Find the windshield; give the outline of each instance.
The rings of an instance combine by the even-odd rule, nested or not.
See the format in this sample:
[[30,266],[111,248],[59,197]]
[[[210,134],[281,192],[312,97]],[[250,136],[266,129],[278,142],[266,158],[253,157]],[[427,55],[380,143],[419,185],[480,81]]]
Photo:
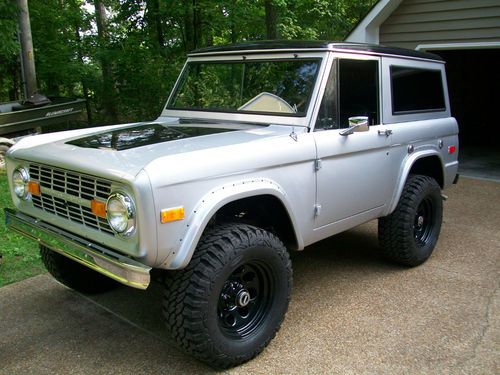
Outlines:
[[210,62],[192,62],[188,63],[178,86],[166,108],[173,109],[216,111],[223,112],[244,112],[294,116],[305,116],[309,103],[320,64],[320,59],[295,59],[293,60]]

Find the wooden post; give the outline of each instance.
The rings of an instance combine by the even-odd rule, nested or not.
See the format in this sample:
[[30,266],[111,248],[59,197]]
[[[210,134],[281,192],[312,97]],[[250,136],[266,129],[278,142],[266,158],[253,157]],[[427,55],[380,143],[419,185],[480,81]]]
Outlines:
[[22,54],[21,59],[22,57],[26,92],[26,100],[37,91],[37,87],[35,66],[33,46],[31,30],[27,0],[17,0],[20,13],[19,19],[20,35]]

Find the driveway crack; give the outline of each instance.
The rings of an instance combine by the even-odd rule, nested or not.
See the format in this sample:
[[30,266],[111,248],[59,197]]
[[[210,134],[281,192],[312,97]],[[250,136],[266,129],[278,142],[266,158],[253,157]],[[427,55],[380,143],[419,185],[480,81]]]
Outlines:
[[479,348],[483,342],[487,333],[491,327],[491,319],[494,313],[494,303],[496,295],[499,290],[500,286],[500,281],[497,281],[497,285],[490,294],[487,299],[486,310],[485,316],[483,320],[483,324],[479,332],[479,336],[473,346],[472,350],[472,354],[459,363],[460,367],[470,362],[477,357]]

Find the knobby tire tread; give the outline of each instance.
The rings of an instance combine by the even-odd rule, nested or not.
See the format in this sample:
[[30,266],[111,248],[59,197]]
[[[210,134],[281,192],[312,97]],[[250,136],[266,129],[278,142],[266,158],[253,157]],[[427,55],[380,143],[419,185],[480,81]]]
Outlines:
[[[416,207],[421,199],[423,194],[440,192],[440,188],[436,181],[430,177],[422,175],[410,175],[406,183],[397,206],[393,213],[386,217],[380,218],[378,222],[378,227],[379,245],[382,255],[389,260],[396,263],[407,266],[416,266],[422,264],[428,257],[423,258],[416,256],[416,247],[413,234],[413,226],[414,214]],[[441,223],[442,212],[439,221],[437,232],[432,240],[434,243],[431,247],[431,252],[437,240]]]
[[[187,352],[202,361],[214,367],[223,369],[235,366],[251,359],[261,352],[278,331],[282,320],[268,339],[252,352],[237,357],[224,355],[213,351],[213,344],[210,335],[206,334],[207,330],[201,317],[205,314],[208,308],[206,300],[197,297],[203,295],[206,285],[212,281],[217,269],[225,264],[225,254],[258,243],[276,250],[284,263],[291,269],[291,262],[287,251],[282,242],[272,234],[254,226],[243,224],[224,224],[215,228],[203,236],[189,264],[185,269],[168,273],[164,279],[165,287],[163,310],[166,324],[174,340]],[[290,298],[290,293],[287,294],[287,305]],[[291,276],[289,281],[291,285]]]

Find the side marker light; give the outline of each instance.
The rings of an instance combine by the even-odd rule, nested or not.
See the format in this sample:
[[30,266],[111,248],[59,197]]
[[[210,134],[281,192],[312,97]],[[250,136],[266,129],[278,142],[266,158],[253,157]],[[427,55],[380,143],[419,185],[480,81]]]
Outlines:
[[456,150],[456,146],[453,145],[448,147],[448,152],[449,154],[453,154]]
[[161,210],[161,215],[160,219],[161,223],[165,223],[182,220],[186,217],[185,216],[184,207],[177,207],[173,208],[165,209]]

